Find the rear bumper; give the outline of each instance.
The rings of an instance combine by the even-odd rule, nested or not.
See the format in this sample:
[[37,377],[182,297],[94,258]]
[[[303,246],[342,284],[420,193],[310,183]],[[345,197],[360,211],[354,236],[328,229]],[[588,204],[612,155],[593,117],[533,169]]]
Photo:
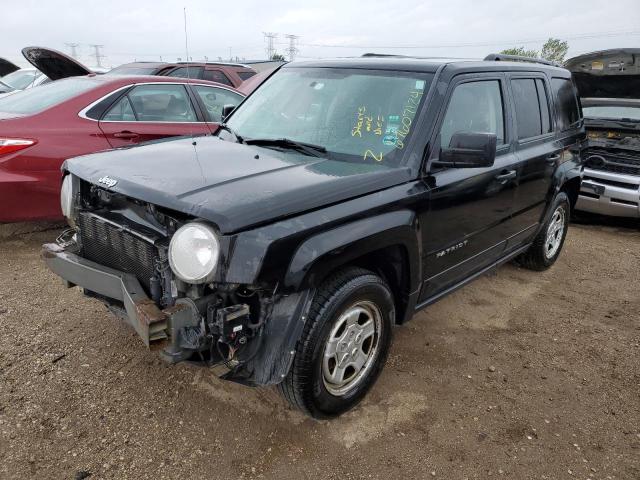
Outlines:
[[640,218],[640,177],[593,170],[586,168],[584,174],[584,178],[582,182],[580,192],[576,206],[577,210],[612,216]]
[[100,265],[67,251],[62,247],[56,244],[45,244],[42,248],[42,256],[49,269],[66,281],[69,287],[78,286],[101,296],[121,302],[127,314],[122,316],[136,331],[148,347],[168,347],[167,353],[174,356],[176,352],[171,347],[171,333],[177,325],[184,326],[184,320],[193,318],[187,305],[178,305],[161,311],[156,305],[146,294],[135,276]]
[[0,223],[7,222],[15,222],[35,220],[60,220],[64,218],[61,212],[59,200],[59,172],[42,172],[14,173],[0,168]]

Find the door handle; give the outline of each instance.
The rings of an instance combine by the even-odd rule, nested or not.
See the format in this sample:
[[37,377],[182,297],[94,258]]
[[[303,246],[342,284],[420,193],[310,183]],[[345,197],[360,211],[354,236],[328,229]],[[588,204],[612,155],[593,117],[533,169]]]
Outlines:
[[129,131],[121,131],[123,132],[118,132],[114,134],[115,139],[116,138],[125,139],[134,139],[139,137],[139,134]]
[[510,170],[495,176],[495,179],[502,183],[506,183],[509,180],[516,178],[517,174],[518,173],[514,170]]

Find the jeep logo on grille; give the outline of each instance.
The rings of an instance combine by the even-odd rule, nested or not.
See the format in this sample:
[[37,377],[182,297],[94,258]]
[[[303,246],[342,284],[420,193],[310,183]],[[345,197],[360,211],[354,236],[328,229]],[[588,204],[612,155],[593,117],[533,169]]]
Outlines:
[[117,183],[118,181],[107,176],[105,176],[98,179],[97,182],[102,184],[110,188],[114,187]]

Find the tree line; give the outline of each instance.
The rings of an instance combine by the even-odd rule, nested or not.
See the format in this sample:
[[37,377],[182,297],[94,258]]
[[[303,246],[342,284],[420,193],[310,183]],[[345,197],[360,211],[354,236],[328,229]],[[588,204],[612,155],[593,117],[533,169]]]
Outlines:
[[544,44],[541,51],[530,49],[526,49],[523,46],[506,49],[501,51],[500,53],[510,55],[515,55],[542,59],[555,62],[562,64],[567,53],[569,47],[567,42],[556,38],[549,38]]

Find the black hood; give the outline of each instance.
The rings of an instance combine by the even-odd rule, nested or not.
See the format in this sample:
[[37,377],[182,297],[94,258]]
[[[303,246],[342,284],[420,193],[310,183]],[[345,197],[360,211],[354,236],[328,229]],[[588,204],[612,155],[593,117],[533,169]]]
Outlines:
[[99,180],[108,176],[107,183],[118,182],[110,190],[157,205],[211,221],[216,224],[222,233],[231,233],[259,224],[276,220],[393,186],[410,180],[410,168],[391,169],[381,165],[342,162],[234,143],[209,136],[165,141],[89,155],[67,160],[62,168],[85,180],[105,188]]
[[52,80],[58,80],[64,78],[76,76],[84,76],[93,72],[82,64],[61,52],[51,49],[40,47],[24,47],[22,51],[23,56],[36,68]]
[[7,75],[15,71],[19,70],[19,67],[10,61],[0,57],[0,77]]
[[586,98],[640,98],[640,49],[614,49],[594,52],[569,59],[565,63],[565,67],[572,72],[581,97]]

